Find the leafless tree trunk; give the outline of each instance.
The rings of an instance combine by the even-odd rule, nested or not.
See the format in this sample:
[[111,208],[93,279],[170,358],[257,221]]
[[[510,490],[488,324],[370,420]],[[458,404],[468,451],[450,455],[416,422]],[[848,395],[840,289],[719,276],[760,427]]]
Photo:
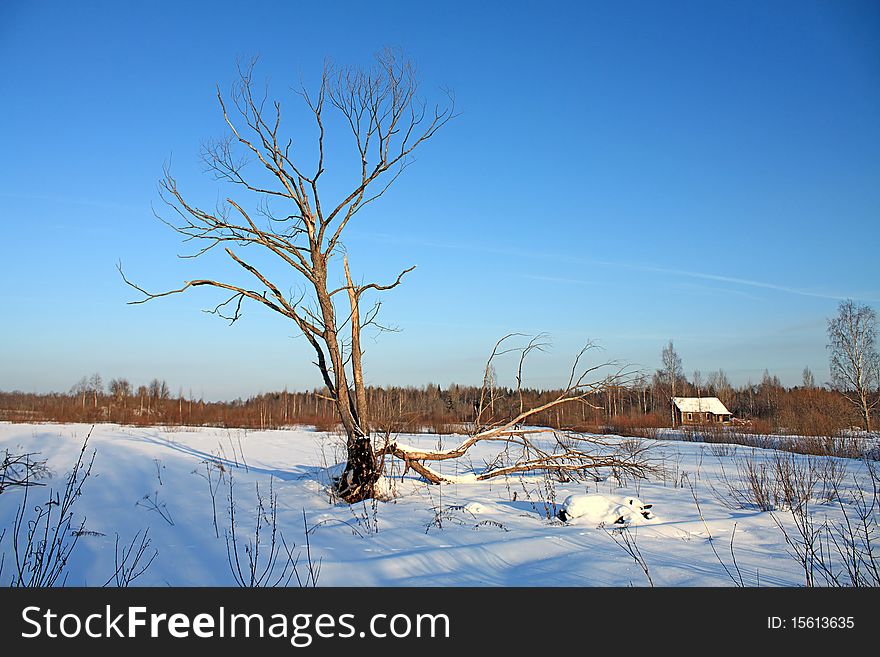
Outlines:
[[99,373],[94,373],[89,379],[88,383],[93,397],[94,407],[97,408],[99,395],[103,393],[103,382]]
[[[412,152],[454,117],[454,102],[429,108],[417,95],[418,83],[413,65],[391,49],[380,52],[372,69],[326,65],[316,95],[302,88],[298,92],[314,119],[316,161],[310,169],[282,133],[282,105],[254,82],[254,61],[239,69],[239,79],[226,100],[218,89],[217,98],[230,133],[227,138],[202,147],[202,161],[215,178],[259,199],[254,210],[230,195],[213,211],[205,210],[186,198],[168,168],[160,184],[161,194],[174,219],[162,220],[198,247],[188,257],[196,258],[220,245],[232,262],[253,277],[254,288],[205,278],[187,281],[181,288],[154,294],[124,278],[127,283],[144,295],[135,304],[205,286],[220,289],[230,295],[210,311],[234,323],[240,317],[243,300],[252,300],[290,319],[299,328],[316,354],[316,363],[347,436],[347,465],[339,483],[339,496],[351,502],[372,497],[379,470],[369,435],[369,417],[364,390],[360,334],[364,327],[375,322],[378,303],[364,317],[359,306],[365,292],[384,292],[397,287],[414,267],[407,268],[388,284],[355,284],[344,257],[345,284],[335,288],[331,284],[333,258],[344,252],[342,234],[355,214],[381,196],[412,161]],[[350,131],[358,156],[359,175],[347,193],[329,205],[321,192],[321,178],[325,170],[325,120],[334,109]],[[306,285],[307,295],[297,298],[283,294],[285,286],[263,274],[269,267],[245,261],[239,251],[251,246],[264,255],[280,260]],[[349,308],[337,308],[336,297],[342,292]],[[256,174],[249,167],[249,161],[258,166]]]
[[880,358],[876,349],[876,312],[869,307],[848,300],[840,303],[837,317],[829,319],[827,329],[829,342],[827,346],[830,351],[830,366],[832,382],[835,388],[848,400],[860,410],[866,431],[872,431],[871,413],[879,401],[875,391],[880,383]]

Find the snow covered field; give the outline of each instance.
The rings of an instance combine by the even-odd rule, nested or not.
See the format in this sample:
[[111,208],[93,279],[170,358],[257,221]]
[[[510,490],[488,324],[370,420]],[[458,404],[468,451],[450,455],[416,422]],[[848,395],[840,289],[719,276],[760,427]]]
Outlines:
[[[229,477],[234,481],[235,514],[242,565],[247,562],[243,544],[253,535],[257,483],[268,515],[270,488],[277,496],[277,523],[293,556],[299,555],[299,573],[306,574],[305,526],[319,586],[630,586],[732,586],[735,580],[749,586],[803,586],[805,574],[777,522],[797,537],[793,516],[777,499],[775,511],[762,511],[751,503],[744,472],[771,472],[777,452],[735,446],[684,442],[644,441],[661,472],[643,481],[618,481],[608,472],[600,473],[599,481],[560,482],[540,474],[431,487],[396,465],[384,483],[388,500],[351,506],[333,501],[328,486],[343,457],[342,437],[306,429],[264,431],[95,425],[86,452],[96,451],[92,472],[74,506],[75,527],[86,521],[68,565],[67,585],[101,586],[113,577],[117,535],[122,546],[149,527],[149,556],[158,551],[151,565],[133,584],[156,586],[235,586],[227,545]],[[60,489],[90,429],[89,425],[0,424],[0,451],[40,453],[53,475],[29,490],[28,509],[46,501],[50,488]],[[844,508],[855,518],[859,489],[873,489],[866,462],[816,458],[783,454],[785,464],[812,465],[815,476],[809,507],[816,524],[841,522]],[[9,488],[0,495],[0,530],[7,528],[0,549],[5,561],[0,580],[6,586],[14,575],[13,523],[24,493],[22,488]],[[555,516],[569,495],[588,495],[585,514],[562,521]],[[652,505],[650,514],[631,513],[618,525],[614,509],[630,496]],[[482,446],[456,465],[461,475],[494,455]],[[461,437],[420,435],[403,437],[406,443],[449,446]],[[264,523],[262,555],[266,554],[269,531]],[[876,527],[878,509],[873,508],[869,530]],[[217,486],[213,501],[208,477]],[[837,480],[838,499],[829,490]],[[644,569],[630,552],[641,555]]]

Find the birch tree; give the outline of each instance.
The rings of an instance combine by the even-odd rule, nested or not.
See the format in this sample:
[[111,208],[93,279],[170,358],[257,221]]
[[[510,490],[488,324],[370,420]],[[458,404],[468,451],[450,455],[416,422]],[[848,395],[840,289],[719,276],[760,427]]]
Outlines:
[[[663,349],[661,354],[662,364],[661,375],[669,387],[671,398],[676,397],[677,386],[678,382],[683,378],[683,370],[681,358],[675,350],[672,339]],[[669,401],[671,407],[672,421],[672,426],[675,427],[675,406],[671,399]]]
[[880,360],[876,346],[877,320],[875,311],[868,306],[847,300],[840,303],[837,316],[828,320],[827,331],[829,340],[827,347],[830,353],[830,369],[832,385],[860,412],[866,431],[872,431],[872,420],[871,415],[878,403],[877,389],[880,384]]

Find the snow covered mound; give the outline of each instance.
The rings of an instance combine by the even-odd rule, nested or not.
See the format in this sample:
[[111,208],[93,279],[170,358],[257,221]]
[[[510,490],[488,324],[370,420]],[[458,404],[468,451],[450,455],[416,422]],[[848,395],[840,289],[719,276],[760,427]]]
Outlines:
[[557,516],[565,523],[578,518],[578,522],[599,525],[609,525],[613,524],[624,525],[645,520],[650,520],[655,517],[650,510],[653,505],[644,503],[636,497],[619,498],[596,494],[587,495],[571,495],[566,498]]

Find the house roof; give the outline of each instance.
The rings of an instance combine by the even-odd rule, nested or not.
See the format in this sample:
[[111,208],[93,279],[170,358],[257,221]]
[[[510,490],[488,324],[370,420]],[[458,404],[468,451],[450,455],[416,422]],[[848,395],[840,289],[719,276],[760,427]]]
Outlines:
[[673,401],[678,409],[683,412],[692,412],[703,413],[708,412],[717,415],[730,415],[731,413],[717,397],[703,397],[699,398],[689,397],[674,397]]

